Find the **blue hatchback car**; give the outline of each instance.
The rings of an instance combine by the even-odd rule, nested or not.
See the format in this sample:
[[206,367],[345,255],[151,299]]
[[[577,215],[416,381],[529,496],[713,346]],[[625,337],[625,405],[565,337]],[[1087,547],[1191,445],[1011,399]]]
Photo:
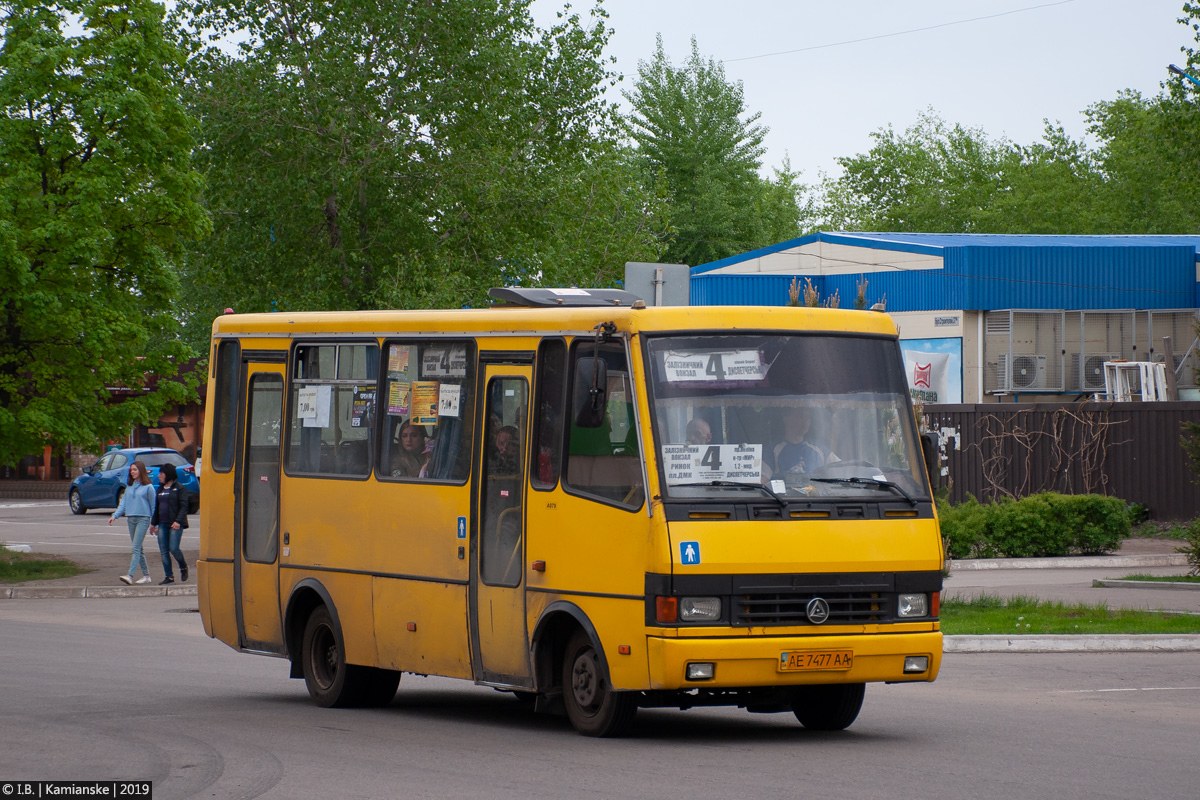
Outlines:
[[159,485],[159,466],[172,463],[177,469],[177,482],[187,490],[189,499],[189,513],[194,514],[199,509],[200,486],[194,469],[183,455],[172,449],[152,447],[118,449],[106,453],[71,483],[68,496],[70,508],[74,514],[85,514],[89,509],[116,508],[128,483],[130,464],[139,460],[143,462],[156,489]]

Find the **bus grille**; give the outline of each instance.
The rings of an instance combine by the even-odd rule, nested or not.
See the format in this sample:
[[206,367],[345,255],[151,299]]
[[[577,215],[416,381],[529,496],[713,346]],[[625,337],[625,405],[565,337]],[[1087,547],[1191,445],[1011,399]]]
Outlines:
[[829,604],[830,614],[824,625],[859,624],[892,621],[892,597],[888,594],[876,592],[809,592],[789,592],[742,594],[735,597],[735,618],[733,624],[742,626],[799,625],[810,625],[806,610],[807,603],[815,597],[821,597]]

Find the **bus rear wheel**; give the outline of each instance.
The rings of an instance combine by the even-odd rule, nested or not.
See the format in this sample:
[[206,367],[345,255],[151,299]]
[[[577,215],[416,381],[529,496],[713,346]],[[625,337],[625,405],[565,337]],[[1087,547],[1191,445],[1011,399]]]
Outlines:
[[333,621],[332,616],[324,605],[314,610],[307,620],[302,641],[302,670],[310,696],[322,707],[343,707],[355,705],[357,698],[357,683],[353,668],[345,662],[344,645],[340,631]]
[[359,693],[357,704],[363,707],[374,708],[386,706],[394,699],[401,677],[401,672],[379,668],[356,667],[352,669],[363,673],[358,677]]
[[598,651],[587,634],[578,629],[569,640],[563,663],[563,697],[567,715],[574,728],[583,735],[601,737],[618,736],[630,727],[637,710],[636,698],[632,694],[614,691],[604,673]]
[[793,713],[804,727],[811,730],[832,731],[843,730],[854,722],[861,708],[865,692],[865,683],[849,684],[820,685],[801,687],[793,699]]

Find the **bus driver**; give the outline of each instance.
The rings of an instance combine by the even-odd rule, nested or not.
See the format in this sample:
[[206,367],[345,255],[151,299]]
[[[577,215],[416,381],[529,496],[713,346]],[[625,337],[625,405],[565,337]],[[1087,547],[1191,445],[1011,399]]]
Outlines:
[[823,466],[828,462],[840,460],[834,455],[819,445],[806,438],[810,428],[812,419],[811,410],[805,406],[789,407],[783,414],[784,438],[774,446],[772,453],[775,466],[773,474],[778,477],[788,473],[799,474],[809,474]]

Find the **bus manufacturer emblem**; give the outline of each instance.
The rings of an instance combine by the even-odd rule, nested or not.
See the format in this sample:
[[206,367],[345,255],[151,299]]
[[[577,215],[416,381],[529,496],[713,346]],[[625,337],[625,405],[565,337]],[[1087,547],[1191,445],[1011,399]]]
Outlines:
[[830,609],[827,601],[819,597],[814,597],[806,604],[806,614],[810,622],[817,625],[824,623],[829,618]]

